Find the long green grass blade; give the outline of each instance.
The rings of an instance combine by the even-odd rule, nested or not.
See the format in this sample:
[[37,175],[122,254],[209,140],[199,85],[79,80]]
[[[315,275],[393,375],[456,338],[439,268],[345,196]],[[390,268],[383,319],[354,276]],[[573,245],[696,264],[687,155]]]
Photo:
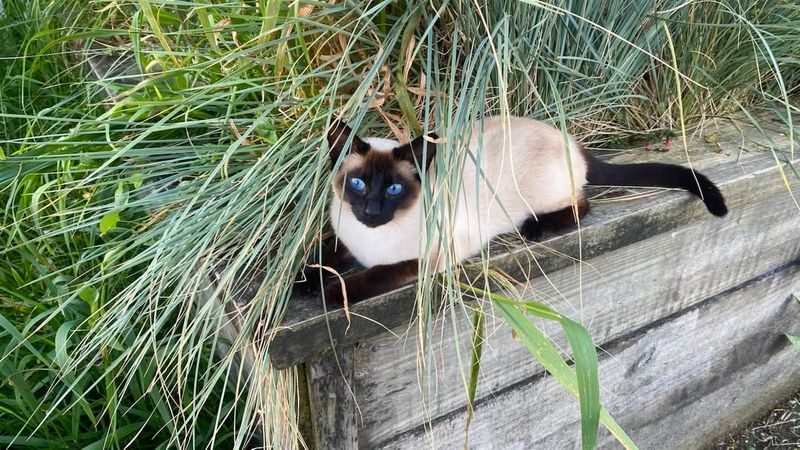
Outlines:
[[[527,348],[554,378],[580,400],[581,408],[582,448],[593,448],[596,442],[599,420],[605,425],[625,448],[630,449],[638,448],[624,432],[609,413],[599,403],[599,385],[597,373],[597,357],[590,339],[588,344],[581,341],[589,335],[585,331],[574,334],[570,340],[577,371],[572,371],[546,337],[515,307],[505,302],[495,302],[498,308],[505,319],[514,330]],[[582,328],[577,323],[571,322],[577,327]],[[565,330],[573,327],[566,325]],[[581,352],[580,357],[574,352]],[[579,345],[573,345],[573,341]]]
[[485,337],[484,325],[485,315],[482,310],[478,309],[474,311],[473,328],[472,351],[472,357],[470,367],[470,375],[467,393],[467,416],[465,428],[465,446],[467,446],[466,438],[468,434],[471,422],[473,417],[475,397],[479,380],[483,345]]
[[[591,449],[595,447],[602,408],[599,393],[599,382],[597,354],[590,336],[583,326],[553,311],[547,306],[534,301],[518,302],[494,293],[489,293],[472,286],[461,284],[462,289],[475,295],[488,298],[497,306],[503,316],[528,349],[537,359],[565,388],[578,397],[581,411],[582,448]],[[529,321],[521,311],[529,312],[543,318],[557,321],[561,324],[570,345],[575,363],[575,371],[571,370],[555,348],[539,329]],[[610,424],[609,429],[621,430],[610,415],[606,415],[605,424]],[[627,436],[621,435],[621,442],[628,448],[635,447]]]

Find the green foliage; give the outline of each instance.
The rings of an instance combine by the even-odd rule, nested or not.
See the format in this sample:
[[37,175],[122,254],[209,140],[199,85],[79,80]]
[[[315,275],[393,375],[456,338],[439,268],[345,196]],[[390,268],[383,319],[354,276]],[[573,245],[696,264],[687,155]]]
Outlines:
[[796,336],[788,334],[786,334],[787,338],[799,353],[800,351],[800,336]]
[[[547,4],[535,1],[441,2],[291,2],[155,1],[5,0],[0,26],[0,239],[0,443],[32,447],[241,448],[257,433],[265,445],[284,448],[298,445],[296,372],[272,370],[265,361],[249,376],[229,377],[235,361],[211,355],[218,329],[233,318],[228,310],[204,303],[203,290],[213,273],[227,295],[257,268],[265,276],[257,302],[236,312],[246,331],[278,323],[287,303],[293,277],[321,234],[331,169],[320,138],[331,115],[342,114],[354,127],[405,138],[424,130],[437,130],[447,141],[437,164],[444,168],[458,157],[458,139],[478,114],[506,111],[570,125],[570,130],[598,144],[613,138],[679,128],[675,77],[680,75],[682,109],[689,120],[758,108],[773,108],[787,125],[796,109],[788,100],[800,84],[800,7],[787,0],[744,5],[734,2],[620,1]],[[579,368],[575,387],[580,392],[586,442],[599,405],[593,395],[597,375]],[[430,325],[437,300],[420,287],[420,321]],[[96,71],[100,57],[120,58],[137,71]],[[449,269],[443,295],[457,312],[461,293]],[[428,198],[437,213],[428,226],[448,213],[441,198]],[[506,316],[525,328],[522,312],[508,311]],[[227,344],[240,351],[256,334]],[[269,352],[264,339],[255,339],[259,356]],[[666,36],[673,37],[677,76]],[[602,423],[613,423],[606,411],[599,411]]]
[[[548,372],[552,375],[569,391],[579,398],[581,409],[582,439],[582,449],[591,449],[595,446],[602,407],[600,403],[597,354],[589,334],[584,327],[556,312],[544,304],[534,301],[517,302],[505,297],[480,290],[470,285],[461,284],[464,291],[482,298],[489,298],[498,309],[505,320],[519,336],[523,343]],[[539,329],[526,317],[525,313],[559,323],[568,339],[575,363],[575,371],[570,369],[555,347]],[[617,436],[626,448],[636,448],[629,437],[623,433]],[[612,432],[620,428],[612,418],[606,415],[604,421]],[[477,337],[482,335],[483,321],[482,316],[477,316],[475,327]],[[470,387],[471,397],[475,397],[471,382]],[[476,360],[480,359],[480,353],[476,351]],[[473,360],[472,369],[478,364]],[[478,378],[472,373],[471,380]],[[475,348],[479,349],[481,345],[476,343]]]

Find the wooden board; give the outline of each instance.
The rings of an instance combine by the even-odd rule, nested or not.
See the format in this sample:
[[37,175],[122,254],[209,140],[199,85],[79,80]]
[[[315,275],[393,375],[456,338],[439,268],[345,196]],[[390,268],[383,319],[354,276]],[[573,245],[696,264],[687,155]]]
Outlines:
[[[763,409],[800,388],[800,356],[789,344],[783,333],[800,334],[800,307],[791,295],[800,291],[800,265],[794,264],[700,303],[607,345],[608,354],[600,359],[603,403],[642,449],[678,449],[707,448],[712,439],[756,417]],[[568,394],[550,376],[536,376],[486,398],[477,404],[469,436],[469,447],[483,449],[580,448],[579,410],[576,399]],[[462,408],[435,420],[428,434],[422,426],[380,442],[363,443],[365,447],[396,449],[431,447],[446,449],[465,447],[465,416]],[[604,430],[600,438],[600,448],[621,448]],[[381,400],[383,405],[399,401],[394,394],[386,393]]]
[[313,358],[305,364],[315,448],[319,450],[328,449],[353,450],[358,448],[356,419],[358,412],[353,392],[353,352],[351,348],[338,353],[327,352]]
[[[99,40],[92,40],[88,49],[84,40],[75,42],[74,51],[81,56],[78,61],[87,66],[89,78],[104,88],[102,93],[110,104],[117,104],[119,100],[118,94],[121,87],[130,88],[145,78],[139,69],[132,51],[125,51],[115,47],[115,44],[109,45]],[[2,5],[0,2],[0,10]]]
[[[575,230],[550,238],[541,245],[528,246],[517,242],[511,248],[493,245],[491,265],[519,279],[530,278],[543,272],[548,273],[572,264],[570,260],[560,255],[581,256],[586,260],[692,223],[706,222],[710,217],[699,202],[682,192],[660,192],[655,195],[633,201],[602,204],[598,201],[584,221],[580,236]],[[348,324],[342,311],[322,312],[318,298],[296,298],[290,305],[281,327],[274,330],[269,356],[275,367],[283,368],[300,363],[317,352],[333,347],[343,348],[396,327],[407,324],[414,315],[414,287],[408,287],[354,306],[354,323]],[[766,137],[750,126],[739,123],[738,128],[726,124],[715,131],[720,148],[725,150],[720,154],[709,152],[700,135],[691,145],[693,166],[703,171],[720,185],[732,210],[747,207],[773,195],[782,195],[791,201],[772,155],[762,149],[766,146],[779,150],[789,148],[787,137],[775,132]],[[649,159],[667,162],[685,163],[686,157],[682,150],[675,148],[672,152],[647,155]],[[538,256],[537,265],[525,264],[531,251]],[[619,162],[630,162],[632,155],[623,155],[612,159]],[[796,166],[800,161],[800,153],[793,159]],[[759,150],[748,153],[744,148]],[[800,196],[796,186],[795,195]]]
[[[711,219],[699,221],[588,260],[579,277],[578,266],[572,266],[532,280],[521,296],[542,300],[575,319],[583,318],[595,343],[604,344],[648,325],[800,257],[800,215],[787,195],[774,194],[766,199],[755,193],[766,191],[754,183],[743,187],[736,208],[723,220]],[[428,378],[424,384],[418,378],[418,354],[415,336],[402,327],[360,343],[356,351],[356,379],[359,404],[366,420],[359,441],[370,446],[422,425],[426,420],[448,414],[463,407],[465,399],[464,379],[469,358],[470,317],[461,313],[456,322],[457,335],[449,319],[439,324],[427,368]],[[543,369],[533,362],[526,349],[513,340],[509,327],[490,317],[487,321],[487,333],[478,398],[485,398],[538,374]],[[538,322],[562,346],[565,340],[555,325]]]

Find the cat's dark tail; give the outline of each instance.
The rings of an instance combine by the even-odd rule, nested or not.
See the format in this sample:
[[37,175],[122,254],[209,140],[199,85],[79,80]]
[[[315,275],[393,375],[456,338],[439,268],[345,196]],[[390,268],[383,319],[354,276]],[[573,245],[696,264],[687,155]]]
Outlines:
[[661,163],[615,164],[607,163],[585,153],[588,165],[587,179],[589,184],[609,186],[629,186],[679,188],[686,190],[702,199],[710,213],[719,217],[725,216],[728,211],[724,198],[716,185],[705,176],[700,173],[681,166]]

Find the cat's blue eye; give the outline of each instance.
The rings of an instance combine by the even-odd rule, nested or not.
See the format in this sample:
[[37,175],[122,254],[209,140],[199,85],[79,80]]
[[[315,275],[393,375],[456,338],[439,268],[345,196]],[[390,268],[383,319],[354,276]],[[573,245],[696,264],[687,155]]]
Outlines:
[[403,188],[401,184],[397,183],[390,185],[386,190],[387,194],[391,195],[389,196],[394,196],[398,195],[402,192]]
[[349,179],[349,186],[354,190],[359,192],[363,192],[365,190],[366,186],[365,181],[360,178],[354,177]]

